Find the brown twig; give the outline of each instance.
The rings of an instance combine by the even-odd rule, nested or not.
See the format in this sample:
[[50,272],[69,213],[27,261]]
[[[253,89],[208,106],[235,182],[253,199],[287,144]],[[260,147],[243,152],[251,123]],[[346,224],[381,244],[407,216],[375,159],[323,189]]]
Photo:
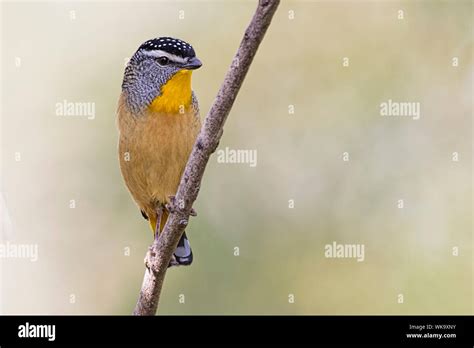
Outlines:
[[192,206],[198,195],[202,178],[208,161],[212,153],[216,150],[223,131],[223,126],[251,64],[252,61],[279,4],[279,0],[260,0],[252,20],[247,28],[238,50],[202,127],[189,158],[177,192],[175,198],[175,206],[167,221],[163,231],[150,247],[147,256],[147,266],[138,301],[133,314],[138,315],[155,315],[158,305],[160,295],[167,268],[173,253],[184,230],[187,225]]

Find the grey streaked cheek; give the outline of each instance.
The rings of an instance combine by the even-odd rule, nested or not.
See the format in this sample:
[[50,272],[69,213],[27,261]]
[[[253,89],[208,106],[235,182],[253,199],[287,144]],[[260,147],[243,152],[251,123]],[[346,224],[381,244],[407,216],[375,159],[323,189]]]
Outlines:
[[151,60],[147,59],[147,60],[142,61],[139,67],[139,70],[143,72],[151,71],[154,70],[159,69],[159,67],[157,63]]
[[161,92],[161,88],[180,68],[173,65],[165,66],[161,66],[156,62],[150,59],[146,59],[132,69],[130,73],[134,76],[132,77],[130,83],[126,83],[125,89],[128,93],[127,103],[132,112],[138,113],[146,108]]

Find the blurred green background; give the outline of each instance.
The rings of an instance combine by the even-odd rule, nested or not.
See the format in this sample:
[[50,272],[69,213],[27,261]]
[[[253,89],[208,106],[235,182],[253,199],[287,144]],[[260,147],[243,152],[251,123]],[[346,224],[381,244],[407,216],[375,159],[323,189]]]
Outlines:
[[[218,163],[215,154],[210,160],[195,209],[199,212],[187,229],[196,259],[191,267],[170,269],[166,277],[159,313],[170,314],[473,314],[472,194],[472,118],[473,46],[471,1],[322,1],[284,1],[280,6],[250,70],[226,124],[220,148],[257,149],[258,165]],[[160,36],[174,36],[190,42],[205,65],[193,74],[193,87],[199,99],[202,119],[208,110],[255,8],[255,1],[194,1],[174,2],[95,1],[89,2],[2,2],[1,7],[1,176],[2,242],[38,244],[39,260],[0,258],[0,314],[130,314],[135,304],[144,272],[143,258],[153,236],[123,184],[118,165],[115,114],[125,62],[143,41]],[[379,104],[387,100],[421,102],[421,119],[381,116]],[[365,245],[365,260],[324,258],[324,246],[333,242]],[[95,102],[95,118],[56,116],[56,102]],[[459,162],[452,161],[452,152],[459,152]],[[397,208],[398,199],[404,199],[404,209]],[[344,56],[349,58],[349,67],[342,66]],[[459,66],[452,67],[453,57],[458,57]],[[350,160],[343,162],[343,153],[348,151]],[[452,256],[454,247],[459,247],[459,256]],[[403,293],[404,303],[398,303],[398,295]]]

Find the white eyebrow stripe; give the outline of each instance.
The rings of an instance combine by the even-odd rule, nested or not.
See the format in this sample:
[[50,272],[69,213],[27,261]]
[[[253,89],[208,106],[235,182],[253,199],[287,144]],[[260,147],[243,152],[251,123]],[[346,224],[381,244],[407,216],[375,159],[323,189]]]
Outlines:
[[168,58],[171,61],[178,63],[186,63],[186,59],[176,55],[160,50],[144,50],[143,53],[145,55],[156,58],[164,56]]

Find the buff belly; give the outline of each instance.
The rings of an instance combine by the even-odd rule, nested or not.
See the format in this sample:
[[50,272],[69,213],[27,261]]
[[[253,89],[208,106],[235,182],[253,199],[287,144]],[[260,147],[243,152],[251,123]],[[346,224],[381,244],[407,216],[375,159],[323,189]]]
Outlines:
[[141,210],[146,213],[153,227],[156,220],[156,209],[159,204],[166,204],[169,200],[169,196],[175,196],[184,169],[200,128],[199,117],[191,106],[181,114],[173,114],[157,112],[150,110],[143,115],[137,116],[131,115],[126,109],[125,103],[119,103],[118,118],[118,124],[120,132],[119,145],[119,154],[121,171],[126,184],[131,194]]

